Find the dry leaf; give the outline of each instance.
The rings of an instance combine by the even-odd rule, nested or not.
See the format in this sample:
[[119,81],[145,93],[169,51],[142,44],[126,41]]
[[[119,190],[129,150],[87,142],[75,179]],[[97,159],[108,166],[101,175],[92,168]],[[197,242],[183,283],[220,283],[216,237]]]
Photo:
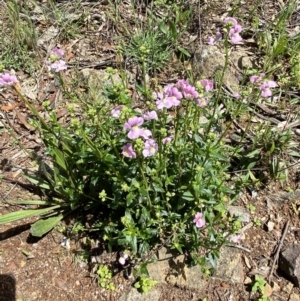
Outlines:
[[251,267],[250,262],[248,258],[248,256],[247,258],[244,254],[244,260],[246,265],[250,270]]
[[267,227],[269,232],[273,231],[275,224],[274,222],[270,221],[267,223]]
[[16,111],[17,116],[21,123],[29,130],[34,130],[35,128],[29,124],[27,123],[27,119],[23,114],[18,111]]
[[1,106],[1,110],[6,111],[10,111],[14,109],[20,105],[22,103],[14,103],[16,104],[5,106]]

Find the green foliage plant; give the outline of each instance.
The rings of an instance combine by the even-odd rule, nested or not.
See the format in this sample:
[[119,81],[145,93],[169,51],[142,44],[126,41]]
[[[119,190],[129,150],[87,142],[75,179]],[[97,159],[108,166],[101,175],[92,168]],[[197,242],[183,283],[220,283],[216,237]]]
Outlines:
[[260,295],[261,296],[257,299],[255,300],[260,301],[269,301],[269,300],[265,295],[265,287],[267,283],[261,276],[257,275],[255,275],[254,281],[252,285],[251,291],[254,292],[258,292]]
[[[97,214],[96,228],[111,251],[114,246],[130,250],[132,257],[139,257],[151,250],[155,246],[162,243],[182,253],[187,252],[192,255],[194,261],[204,265],[208,260],[215,267],[219,249],[236,230],[227,213],[227,208],[238,196],[239,188],[234,182],[229,185],[229,175],[227,171],[230,165],[229,149],[218,136],[215,130],[216,117],[212,114],[216,92],[212,81],[207,79],[201,80],[194,86],[183,79],[154,91],[151,99],[146,104],[147,108],[143,112],[133,109],[129,96],[127,103],[119,104],[109,99],[105,90],[92,100],[71,94],[65,86],[62,73],[67,67],[62,59],[63,51],[57,48],[52,51],[48,65],[57,77],[65,94],[73,102],[67,107],[72,118],[67,126],[60,123],[54,110],[45,102],[44,106],[48,113],[48,120],[44,120],[20,91],[15,77],[6,72],[2,77],[27,105],[33,114],[31,123],[41,135],[50,163],[39,162],[43,177],[32,174],[24,175],[28,180],[50,193],[50,199],[46,201],[28,201],[24,203],[42,205],[41,208],[13,212],[0,217],[0,224],[35,215],[41,215],[40,219],[32,225],[31,233],[36,236],[42,236],[53,228],[67,215],[76,210],[92,211]],[[201,256],[197,256],[200,247],[207,251]],[[76,107],[81,107],[81,114],[75,114]],[[208,117],[207,121],[202,120],[203,115]]]
[[99,265],[97,272],[98,278],[98,282],[101,287],[106,289],[114,291],[115,289],[114,283],[110,281],[112,278],[112,273],[106,265]]
[[[42,236],[53,228],[67,215],[75,211],[93,212],[97,219],[94,226],[109,249],[118,248],[129,250],[131,258],[141,257],[157,245],[165,245],[182,253],[187,253],[206,270],[207,261],[214,269],[220,247],[229,240],[236,241],[242,237],[243,233],[233,236],[240,229],[235,221],[228,214],[228,206],[236,200],[240,192],[241,182],[231,178],[229,172],[231,165],[230,155],[240,153],[223,142],[233,123],[228,123],[220,130],[220,119],[219,106],[222,100],[222,84],[229,61],[230,44],[240,42],[242,28],[234,18],[226,18],[224,29],[225,36],[223,40],[225,49],[226,61],[217,85],[210,79],[201,79],[193,85],[186,80],[182,79],[146,93],[143,110],[134,108],[126,86],[122,87],[103,89],[94,94],[76,94],[65,85],[63,70],[68,69],[63,59],[63,50],[58,48],[53,49],[47,64],[60,84],[69,104],[66,108],[69,112],[70,121],[66,126],[60,122],[55,109],[50,108],[49,103],[44,103],[44,107],[48,114],[46,121],[19,90],[16,77],[7,72],[0,75],[0,82],[14,90],[32,112],[31,123],[40,134],[44,144],[48,163],[39,161],[40,170],[44,175],[28,174],[24,177],[48,193],[50,199],[43,201],[24,201],[25,204],[40,205],[37,209],[31,209],[10,213],[0,217],[0,224],[6,223],[38,214],[41,218],[32,225],[31,233],[36,236]],[[272,95],[271,89],[277,86],[274,81],[264,79],[262,75],[255,75],[252,79],[253,91],[258,92],[264,97]],[[239,101],[233,108],[233,116],[237,116],[243,108],[243,102]],[[151,286],[152,282],[141,277],[144,287]],[[148,48],[139,49],[145,54]],[[205,251],[199,256],[199,248]],[[114,71],[110,69],[107,72],[113,75]]]
[[58,5],[54,0],[48,1],[48,5],[43,8],[44,14],[45,19],[50,22],[55,24],[60,31],[59,35],[62,40],[67,40],[73,39],[79,36],[86,23],[85,19],[88,14],[84,6],[81,5],[82,0],[77,0],[70,3],[66,2]]
[[28,73],[32,73],[37,65],[35,61],[37,46],[37,37],[38,33],[33,22],[30,17],[30,9],[29,5],[15,0],[8,0],[4,5],[5,16],[0,26],[0,29],[6,33],[1,35],[0,40],[1,45],[0,50],[0,63],[1,69],[11,68],[18,69],[22,69]]
[[143,293],[148,293],[151,288],[155,286],[158,282],[150,278],[145,275],[141,275],[138,280],[134,285],[134,287],[141,291]]

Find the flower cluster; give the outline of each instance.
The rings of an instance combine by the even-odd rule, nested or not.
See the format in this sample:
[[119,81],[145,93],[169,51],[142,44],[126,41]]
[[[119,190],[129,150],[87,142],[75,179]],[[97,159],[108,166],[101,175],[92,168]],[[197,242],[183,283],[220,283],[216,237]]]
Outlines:
[[253,84],[259,84],[259,87],[261,91],[261,96],[265,98],[271,97],[272,95],[271,87],[272,88],[278,87],[275,81],[270,80],[266,80],[262,81],[262,80],[265,75],[266,74],[262,73],[258,75],[254,75],[250,77],[250,82]]
[[[158,146],[155,140],[148,138],[153,135],[150,130],[141,127],[144,122],[144,118],[135,116],[128,119],[128,120],[124,125],[123,129],[129,131],[127,137],[132,140],[136,139],[140,137],[145,138],[143,154],[145,157],[153,156],[158,150]],[[127,143],[123,148],[122,154],[126,157],[131,158],[136,158],[136,154],[131,143]],[[158,114],[154,111],[144,113],[144,115],[146,120],[156,119]]]
[[5,73],[0,73],[0,85],[7,86],[11,86],[15,84],[16,82],[17,84],[17,80],[16,76],[8,74],[10,73],[6,71]]
[[[200,107],[203,107],[207,105],[209,101],[208,97],[208,93],[214,89],[213,82],[207,79],[200,80],[197,84],[197,87],[190,85],[186,80],[180,79],[177,83],[166,85],[162,91],[152,94],[155,99],[156,107],[158,111],[169,109],[179,106],[184,98],[185,101],[193,100],[196,105]],[[154,155],[158,150],[158,144],[154,139],[150,139],[152,132],[148,129],[143,127],[144,121],[157,120],[158,118],[158,113],[153,110],[144,113],[142,117],[136,116],[130,117],[125,123],[122,129],[128,131],[127,137],[131,140],[134,140],[140,138],[144,139],[142,153],[144,157],[149,157]],[[135,144],[128,143],[123,146],[122,152],[123,156],[130,158],[136,158],[137,155],[134,149]],[[111,110],[111,116],[118,118],[120,117],[121,111],[126,107],[123,105],[119,105]],[[170,143],[175,138],[171,135],[162,139],[162,144]]]
[[225,17],[224,23],[229,26],[229,33],[230,41],[234,44],[238,43],[242,41],[242,36],[241,38],[240,34],[243,29],[241,25],[239,24],[238,23],[236,19],[231,17],[227,17],[226,19]]
[[169,109],[180,105],[180,100],[181,100],[183,96],[181,92],[175,86],[171,85],[168,85],[164,88],[163,93],[159,92],[154,94],[154,97],[155,95],[157,99],[156,102],[157,109],[160,110],[165,109],[163,108]]
[[[242,41],[242,38],[240,34],[243,29],[241,25],[238,23],[236,19],[231,17],[228,17],[224,19],[225,26],[228,27],[229,32],[228,33],[230,40],[230,42],[234,44],[238,43]],[[215,37],[210,36],[208,42],[209,45],[213,45],[217,42],[222,39],[222,35],[218,29],[216,34]]]
[[199,96],[195,101],[196,105],[200,107],[204,107],[208,104],[209,100],[208,96],[210,91],[212,91],[214,87],[213,82],[207,79],[203,79],[198,82],[197,85],[198,90],[201,91],[198,96]]
[[61,49],[56,47],[52,50],[48,61],[47,60],[48,70],[50,71],[59,72],[65,70],[67,70],[66,62],[62,59],[64,55],[64,51]]

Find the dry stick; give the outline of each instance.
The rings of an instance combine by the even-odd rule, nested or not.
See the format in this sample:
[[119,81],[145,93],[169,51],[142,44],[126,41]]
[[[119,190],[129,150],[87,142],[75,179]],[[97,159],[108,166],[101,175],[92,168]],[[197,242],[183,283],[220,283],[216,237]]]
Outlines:
[[201,10],[201,0],[199,0],[198,3],[198,26],[199,26],[198,30],[198,34],[200,49],[202,52],[202,45],[203,47],[202,40],[202,36],[201,21],[200,8]]
[[279,255],[279,253],[282,247],[283,243],[284,240],[288,230],[289,226],[289,221],[287,221],[283,234],[281,238],[278,246],[277,249],[272,265],[272,266],[268,279],[269,284],[274,271],[275,265],[277,263]]

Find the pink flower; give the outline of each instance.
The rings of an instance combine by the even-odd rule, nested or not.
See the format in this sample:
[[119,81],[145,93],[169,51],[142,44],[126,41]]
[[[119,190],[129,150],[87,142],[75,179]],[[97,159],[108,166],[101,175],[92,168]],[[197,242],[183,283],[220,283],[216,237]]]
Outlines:
[[143,137],[144,139],[148,139],[149,136],[151,136],[151,131],[143,129],[144,128],[138,128],[144,123],[144,119],[141,117],[136,117],[136,116],[128,119],[128,120],[124,125],[123,129],[128,130],[129,130],[128,137],[128,138],[132,139],[136,139],[140,137]]
[[250,81],[251,83],[255,83],[261,81],[262,79],[265,75],[265,73],[263,73],[259,74],[258,76],[256,75],[254,75],[250,77]]
[[136,153],[134,151],[131,143],[126,144],[124,147],[123,145],[123,150],[122,152],[123,156],[130,158],[136,158]]
[[153,156],[157,151],[158,150],[158,146],[156,142],[152,139],[149,139],[145,141],[144,148],[143,152],[142,152],[145,158],[146,157]]
[[63,49],[56,47],[51,51],[51,52],[50,56],[55,60],[62,58],[64,56],[64,52]]
[[216,33],[215,37],[210,36],[208,42],[209,45],[213,45],[217,42],[222,39],[222,35],[219,30],[219,28]]
[[51,69],[55,72],[59,72],[65,70],[67,70],[66,62],[65,61],[60,59],[60,60],[55,61],[54,63],[50,64],[50,71]]
[[238,243],[240,240],[245,238],[245,236],[243,232],[242,232],[237,235],[233,235],[229,236],[229,241],[234,243]]
[[167,97],[162,93],[158,92],[160,93],[156,93],[156,97],[157,97],[156,103],[157,109],[162,110],[163,108],[167,108],[168,109],[172,107],[172,103],[171,99]]
[[153,119],[157,120],[158,118],[156,111],[148,111],[150,112],[145,112],[145,114],[143,116],[144,120],[153,120]]
[[170,136],[166,137],[162,139],[162,143],[165,144],[169,143],[173,140],[174,136]]
[[120,105],[116,107],[112,110],[111,111],[111,116],[117,118],[119,117],[122,110],[125,106],[124,105]]
[[186,80],[182,79],[180,79],[175,85],[180,91],[184,91],[182,90],[187,87],[188,85],[189,87],[189,84]]
[[209,91],[213,90],[214,86],[213,87],[213,82],[207,79],[202,79],[204,80],[200,80],[200,83],[203,88],[204,86],[205,92],[209,92]]
[[203,227],[206,223],[203,217],[203,214],[198,212],[195,216],[194,220],[193,221],[196,225],[197,228],[199,228]]
[[266,80],[268,81],[264,81],[260,86],[261,92],[261,96],[267,98],[265,97],[269,97],[273,95],[272,94],[271,88],[277,87],[277,86],[276,82],[271,80]]
[[237,92],[233,92],[233,96],[234,98],[238,99],[242,96]]
[[11,75],[7,72],[3,73],[5,74],[0,74],[0,85],[6,86],[10,86],[15,84],[16,82],[17,84],[17,80],[16,76],[12,75]]
[[179,100],[183,97],[182,94],[175,86],[171,85],[167,85],[164,89],[165,95],[167,95],[168,97],[177,98],[175,99]]
[[157,93],[158,97],[157,101],[156,102],[157,109],[162,110],[160,109],[166,108],[168,109],[172,107],[173,106],[178,106],[180,103],[180,101],[174,97],[170,97],[166,96],[161,93]]
[[[183,96],[176,86],[172,85],[168,85],[163,89],[163,93],[154,93],[154,96],[157,98],[156,103],[157,109],[162,110],[160,109],[166,108],[168,109],[174,106],[176,106],[180,105],[180,100]],[[183,87],[185,85],[183,81],[182,80],[181,84]]]
[[204,107],[207,106],[208,102],[209,104],[209,99],[205,98],[199,98],[201,99],[196,99],[195,101],[196,105],[200,107]]
[[198,97],[198,92],[197,92],[195,87],[190,85],[186,86],[183,90],[183,94],[184,98],[189,99],[193,99]]
[[235,44],[241,42],[243,40],[241,36],[240,37],[240,33],[242,30],[242,26],[238,24],[235,25],[235,26],[231,28],[229,32],[229,36],[231,40],[231,42]]
[[232,26],[236,26],[238,23],[236,19],[232,17],[227,17],[224,19],[224,23],[226,24],[230,24]]

